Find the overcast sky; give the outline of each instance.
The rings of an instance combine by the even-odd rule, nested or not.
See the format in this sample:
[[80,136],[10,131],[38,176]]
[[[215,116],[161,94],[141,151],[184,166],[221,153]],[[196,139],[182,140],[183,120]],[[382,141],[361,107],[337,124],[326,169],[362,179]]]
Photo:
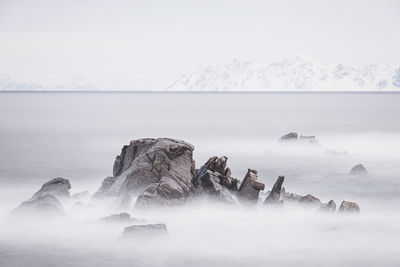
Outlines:
[[171,82],[186,72],[201,66],[230,61],[234,58],[259,62],[270,62],[298,55],[306,55],[323,62],[337,62],[358,65],[381,62],[400,65],[400,1],[396,0],[337,0],[333,1],[313,0],[245,1],[191,0],[173,1],[164,0],[122,1],[108,1],[6,0],[0,0],[0,73],[39,77],[52,77],[82,74],[89,77],[127,77],[141,81],[148,87],[162,86]]

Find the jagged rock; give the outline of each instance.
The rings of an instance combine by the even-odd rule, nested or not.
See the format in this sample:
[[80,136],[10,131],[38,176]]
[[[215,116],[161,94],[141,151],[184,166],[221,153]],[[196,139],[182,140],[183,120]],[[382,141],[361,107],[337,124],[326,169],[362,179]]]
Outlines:
[[202,195],[220,201],[224,203],[236,203],[235,199],[233,195],[238,191],[239,180],[231,177],[231,172],[230,168],[226,166],[227,160],[228,158],[224,156],[220,157],[214,156],[209,159],[201,168],[197,170],[193,180],[194,188],[194,196]]
[[303,197],[299,200],[299,203],[312,206],[321,206],[321,202],[319,198],[312,196],[314,195],[309,194]]
[[360,176],[364,175],[368,175],[368,172],[365,167],[361,164],[359,164],[355,165],[350,171],[349,174],[352,175],[356,175]]
[[321,205],[320,209],[324,211],[326,211],[335,212],[336,210],[336,204],[334,200],[330,200],[327,204],[321,204]]
[[70,198],[77,201],[88,200],[90,197],[90,192],[88,191],[81,191],[83,192],[79,192],[72,195],[71,196]]
[[33,215],[39,218],[44,215],[51,215],[49,216],[58,215],[64,215],[64,210],[59,200],[55,197],[46,193],[45,195],[39,195],[34,198],[32,198],[23,202],[15,209],[11,213],[11,215]]
[[344,201],[343,200],[340,206],[338,211],[341,212],[353,213],[357,213],[360,212],[360,209],[358,204],[354,202]]
[[296,132],[292,132],[287,134],[286,134],[281,137],[280,140],[281,141],[294,141],[292,140],[297,141],[298,139],[298,134]]
[[276,181],[270,193],[266,199],[265,198],[264,204],[278,204],[280,200],[281,191],[282,185],[284,181],[284,176],[279,176]]
[[300,201],[301,197],[302,198],[304,197],[298,194],[286,192],[285,188],[283,187],[281,191],[281,195],[282,201],[287,202],[285,201],[292,202],[296,202]]
[[51,195],[55,197],[68,198],[70,197],[70,194],[69,189],[71,189],[71,185],[68,179],[58,177],[51,180],[42,185],[42,186],[39,191],[36,192],[32,197],[32,199],[35,199],[41,196],[47,195],[47,194]]
[[123,147],[121,153],[115,160],[113,170],[114,177],[109,177],[104,180],[102,185],[92,198],[97,199],[106,199],[119,197],[124,197],[127,195],[139,195],[137,202],[137,206],[145,206],[149,204],[164,205],[184,203],[192,187],[192,181],[194,173],[193,146],[183,141],[166,138],[160,138],[156,139],[148,138],[131,141],[129,145]]
[[147,224],[145,225],[134,225],[126,227],[124,229],[122,236],[124,239],[131,238],[146,238],[160,236],[166,235],[168,233],[167,228],[165,224]]
[[248,171],[245,177],[242,182],[238,192],[238,195],[242,201],[249,203],[257,203],[259,198],[259,192],[265,188],[264,184],[258,181],[256,181],[258,177],[257,176],[257,172],[256,170],[248,169]]

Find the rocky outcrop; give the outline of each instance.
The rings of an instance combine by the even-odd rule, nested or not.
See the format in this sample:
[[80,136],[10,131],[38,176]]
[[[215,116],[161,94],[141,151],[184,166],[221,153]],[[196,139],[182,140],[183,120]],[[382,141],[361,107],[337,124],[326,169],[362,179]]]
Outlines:
[[113,214],[105,217],[100,218],[99,221],[105,223],[124,223],[129,222],[131,221],[131,217],[130,214],[126,213],[121,213],[117,214]]
[[354,202],[344,201],[343,200],[340,206],[338,211],[340,212],[351,213],[356,213],[360,212],[360,209],[358,204]]
[[291,193],[287,192],[286,191],[284,187],[282,187],[281,194],[281,198],[283,202],[298,202],[304,196],[295,193]]
[[279,176],[274,185],[270,193],[266,199],[265,198],[264,204],[278,204],[280,200],[281,191],[283,182],[284,182],[284,176]]
[[157,139],[148,138],[131,141],[129,145],[122,148],[121,154],[116,157],[113,168],[113,172],[114,176],[106,178],[99,189],[92,198],[95,199],[102,199],[119,198],[126,199],[126,196],[138,196],[137,201],[137,206],[141,207],[154,204],[159,205],[183,204],[192,188],[192,181],[195,169],[195,163],[192,157],[193,151],[193,146],[183,141],[166,138],[159,138]]
[[125,227],[122,235],[123,239],[140,238],[147,238],[151,237],[164,236],[168,233],[167,228],[165,224],[146,224],[144,225],[134,225],[126,227]]
[[70,194],[69,190],[71,189],[71,185],[68,179],[67,179],[59,177],[51,180],[42,185],[42,186],[39,191],[36,192],[32,197],[32,199],[35,199],[41,196],[47,195],[51,195],[55,197],[62,198],[69,198]]
[[265,185],[257,180],[258,179],[257,172],[256,170],[248,169],[248,171],[241,184],[238,192],[238,196],[239,196],[241,201],[245,203],[252,203],[256,204],[258,202],[259,198],[259,192],[265,188]]
[[315,136],[310,136],[300,135],[299,137],[299,134],[295,132],[291,132],[282,136],[279,140],[279,141],[283,142],[294,141],[299,143],[312,144],[318,144],[318,141]]
[[297,141],[298,139],[298,133],[294,132],[292,132],[287,134],[286,134],[282,136],[279,140],[282,141]]
[[329,202],[325,204],[326,203],[321,204],[320,210],[321,209],[323,211],[335,212],[336,210],[336,204],[334,200],[330,200]]
[[305,196],[304,195],[301,199],[300,197],[299,203],[304,205],[313,206],[321,206],[321,202],[320,199],[310,194],[309,194]]
[[46,193],[45,195],[40,195],[30,199],[23,202],[15,209],[11,213],[14,217],[15,215],[19,216],[32,215],[39,219],[43,215],[45,216],[64,215],[64,210],[59,200],[55,197]]
[[368,175],[368,172],[365,167],[361,164],[359,164],[355,165],[350,171],[349,174],[351,175],[360,176],[364,176]]
[[193,196],[202,196],[216,200],[223,203],[227,203],[231,204],[236,203],[234,195],[238,192],[240,181],[232,177],[231,176],[231,172],[229,167],[227,167],[227,156],[220,157],[214,156],[209,159],[201,168],[197,170],[193,180]]

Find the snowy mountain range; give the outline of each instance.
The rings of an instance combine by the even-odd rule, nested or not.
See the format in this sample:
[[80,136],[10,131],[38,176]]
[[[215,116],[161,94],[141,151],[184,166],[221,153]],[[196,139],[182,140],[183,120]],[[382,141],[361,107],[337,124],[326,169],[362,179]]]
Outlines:
[[176,91],[400,91],[400,66],[397,67],[384,64],[376,64],[359,67],[348,66],[341,64],[321,64],[311,59],[303,57],[296,57],[274,63],[264,64],[259,64],[235,60],[228,64],[222,64],[206,67],[187,73],[170,85],[165,88],[165,90]]

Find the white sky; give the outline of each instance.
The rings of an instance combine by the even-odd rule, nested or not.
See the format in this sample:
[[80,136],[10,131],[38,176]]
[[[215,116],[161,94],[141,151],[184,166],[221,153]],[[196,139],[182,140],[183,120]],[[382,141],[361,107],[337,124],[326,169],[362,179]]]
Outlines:
[[355,65],[384,62],[399,65],[400,61],[400,0],[345,0],[325,1],[321,0],[233,1],[204,0],[198,1],[183,0],[179,1],[160,0],[126,1],[109,1],[7,0],[0,0],[0,73],[29,76],[46,77],[81,74],[90,77],[104,78],[125,76],[142,82],[150,88],[169,84],[181,75],[200,66],[231,61],[234,57],[243,60],[269,62],[303,54],[323,62],[338,62]]

